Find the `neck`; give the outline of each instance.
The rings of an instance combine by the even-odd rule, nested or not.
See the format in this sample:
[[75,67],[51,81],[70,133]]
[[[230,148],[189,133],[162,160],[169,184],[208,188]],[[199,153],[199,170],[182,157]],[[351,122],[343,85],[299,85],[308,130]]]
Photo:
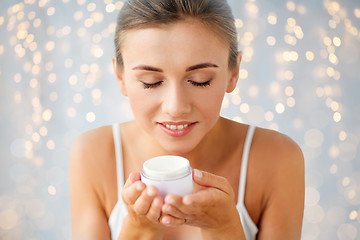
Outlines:
[[190,152],[184,155],[190,161],[192,168],[195,168],[205,170],[209,170],[213,169],[217,167],[220,161],[225,157],[226,153],[226,143],[225,139],[227,134],[226,133],[226,121],[224,118],[220,118],[215,125],[198,145]]

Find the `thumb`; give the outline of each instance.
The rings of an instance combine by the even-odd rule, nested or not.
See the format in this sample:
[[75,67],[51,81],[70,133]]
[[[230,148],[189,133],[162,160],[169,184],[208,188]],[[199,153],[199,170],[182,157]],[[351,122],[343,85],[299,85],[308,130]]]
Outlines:
[[201,186],[206,187],[211,187],[216,188],[220,190],[229,194],[230,194],[234,191],[233,190],[228,180],[224,177],[220,176],[207,172],[196,169],[194,169],[193,172],[193,179],[195,183]]

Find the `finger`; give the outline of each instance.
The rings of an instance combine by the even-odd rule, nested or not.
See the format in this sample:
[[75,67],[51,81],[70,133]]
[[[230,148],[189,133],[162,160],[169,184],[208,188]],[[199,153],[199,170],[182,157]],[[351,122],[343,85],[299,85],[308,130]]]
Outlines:
[[129,174],[129,176],[126,181],[124,185],[124,188],[129,187],[129,186],[137,181],[138,181],[142,178],[140,178],[140,173],[138,172],[133,172]]
[[164,204],[162,207],[162,210],[163,214],[170,215],[176,218],[178,218],[185,219],[187,215],[183,212],[177,208],[172,205],[168,204]]
[[201,208],[196,208],[196,207],[192,205],[193,197],[191,197],[191,202],[187,201],[185,205],[184,200],[184,198],[189,198],[188,196],[191,196],[195,194],[193,194],[187,195],[187,196],[183,197],[176,195],[170,194],[165,197],[164,203],[165,202],[162,208],[163,213],[167,215],[170,215],[177,218],[183,218],[188,217],[193,214],[197,213],[201,211]]
[[150,186],[149,186],[142,192],[140,196],[135,202],[133,206],[136,213],[141,215],[145,215],[147,214],[149,210],[153,200],[158,194],[158,190],[156,187]]
[[173,217],[180,218],[185,218],[186,214],[180,210],[184,207],[184,205],[182,199],[182,197],[177,195],[171,194],[170,194],[165,197],[165,203],[162,208],[163,213],[168,215],[172,215]]
[[178,218],[168,215],[163,215],[160,222],[165,225],[170,226],[176,226],[183,225],[185,223],[185,219]]
[[[133,205],[142,193],[143,191],[146,187],[146,185],[140,181],[136,181],[131,185],[126,188],[124,188],[121,194],[122,194],[123,201],[128,205]],[[130,179],[129,181],[131,181]]]
[[[197,199],[199,193],[194,193],[196,194],[192,194],[182,197],[177,195],[171,194],[167,195],[165,198],[165,203],[162,209],[164,213],[180,218],[185,218],[184,216],[195,213],[196,213],[202,210],[201,209],[196,207],[200,205],[201,205],[201,200],[206,199],[206,196],[201,196],[201,199]],[[194,199],[195,200],[197,200],[197,206],[193,206]],[[185,203],[184,199],[186,199]]]
[[203,186],[216,188],[228,194],[232,194],[233,190],[230,184],[226,178],[212,174],[208,172],[202,171],[194,168],[193,173],[193,178],[195,183],[200,185]]
[[176,206],[180,206],[182,203],[182,197],[178,195],[174,194],[169,194],[165,197],[164,201],[165,203],[178,207]]
[[214,188],[209,188],[209,189],[197,192],[193,194],[185,196],[182,202],[184,206],[182,210],[186,212],[198,212],[202,211],[202,208],[205,208],[210,207],[221,200],[226,193],[218,189]]
[[163,202],[160,196],[153,198],[153,200],[151,206],[147,214],[147,217],[150,221],[157,222],[159,221],[161,215],[161,211]]

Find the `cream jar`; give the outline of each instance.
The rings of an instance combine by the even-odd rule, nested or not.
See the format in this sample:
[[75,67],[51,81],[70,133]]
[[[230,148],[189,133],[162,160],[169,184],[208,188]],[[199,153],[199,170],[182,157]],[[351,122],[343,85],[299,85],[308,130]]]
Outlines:
[[152,158],[144,162],[142,171],[141,172],[141,181],[148,186],[156,186],[159,190],[159,196],[164,197],[168,194],[174,194],[178,195],[183,196],[193,193],[193,187],[192,170],[190,166],[189,162],[186,158],[178,156],[170,155],[161,156]]

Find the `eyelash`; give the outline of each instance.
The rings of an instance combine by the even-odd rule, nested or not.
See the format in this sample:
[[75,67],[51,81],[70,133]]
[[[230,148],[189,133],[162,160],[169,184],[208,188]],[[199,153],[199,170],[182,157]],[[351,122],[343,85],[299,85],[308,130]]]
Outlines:
[[142,81],[144,89],[154,88],[162,84],[162,81],[161,81],[151,84],[143,82]]
[[203,87],[210,86],[210,84],[212,80],[212,79],[207,80],[209,81],[198,83],[200,82],[196,82],[189,80],[187,81],[189,82],[193,85],[199,87]]
[[[212,79],[209,79],[209,80],[205,82],[201,82],[201,83],[190,80],[187,81],[189,82],[193,85],[199,87],[203,87],[210,86]],[[143,82],[142,81],[144,89],[147,89],[154,88],[162,84],[163,81],[161,81],[151,84]]]

